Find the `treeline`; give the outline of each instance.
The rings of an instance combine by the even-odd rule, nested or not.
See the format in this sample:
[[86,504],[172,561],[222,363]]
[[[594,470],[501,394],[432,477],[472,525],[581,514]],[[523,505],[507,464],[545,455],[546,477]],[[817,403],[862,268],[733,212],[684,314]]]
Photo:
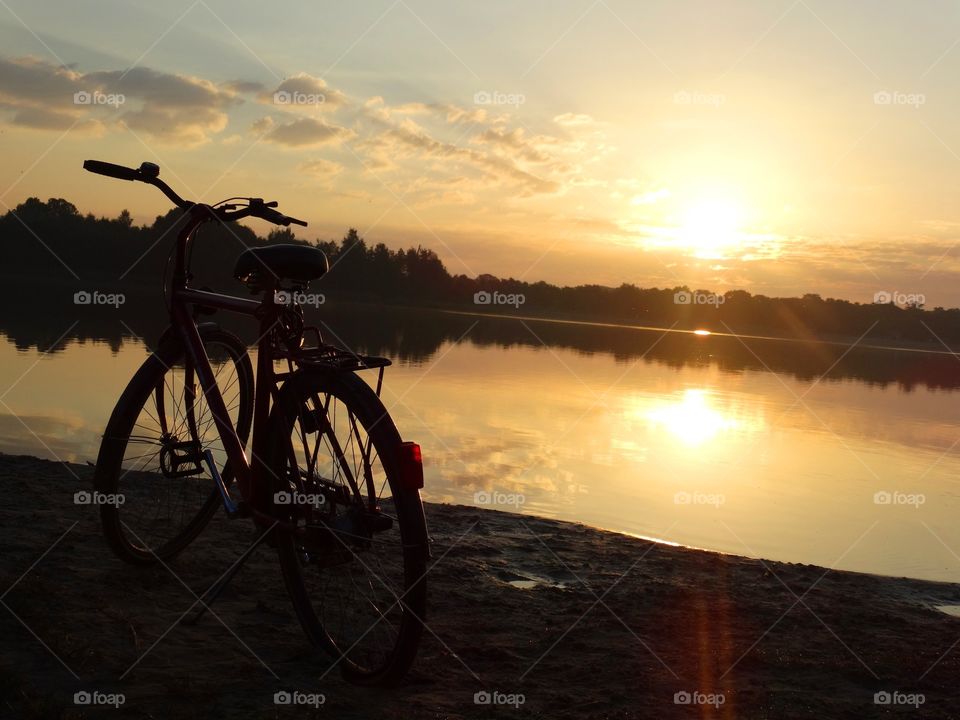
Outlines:
[[[614,288],[592,284],[570,287],[482,275],[475,278],[450,274],[435,252],[422,247],[394,250],[381,243],[370,245],[352,228],[343,239],[308,243],[287,230],[276,230],[264,238],[248,228],[237,224],[226,226],[205,225],[193,249],[193,284],[236,293],[241,290],[232,276],[233,262],[244,248],[286,242],[314,244],[326,253],[333,269],[313,287],[331,300],[354,300],[586,320],[796,337],[853,339],[864,336],[866,341],[960,347],[960,310],[939,308],[928,310],[919,305],[903,307],[890,303],[858,303],[811,294],[798,298],[774,298],[738,290],[714,297],[708,290],[687,288],[641,288],[627,283]],[[175,239],[180,212],[173,211],[144,226],[135,226],[126,210],[114,219],[83,215],[68,201],[56,198],[45,202],[32,198],[0,217],[0,271],[8,278],[33,279],[104,291],[158,287]]]

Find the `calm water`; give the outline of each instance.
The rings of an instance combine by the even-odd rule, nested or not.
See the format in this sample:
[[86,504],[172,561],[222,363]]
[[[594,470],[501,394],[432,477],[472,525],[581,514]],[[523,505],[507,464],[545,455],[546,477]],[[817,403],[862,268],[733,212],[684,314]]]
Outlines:
[[[328,337],[395,359],[382,394],[404,436],[422,444],[427,468],[426,500],[481,505],[575,521],[613,530],[732,553],[894,575],[960,582],[960,359],[949,355],[844,348],[838,345],[806,344],[483,317],[438,312],[326,307],[321,316]],[[0,450],[80,462],[95,459],[101,431],[118,395],[148,351],[135,336],[156,337],[162,325],[158,315],[146,322],[134,306],[79,317],[72,305],[67,312],[48,307],[39,317],[2,320],[0,347]]]

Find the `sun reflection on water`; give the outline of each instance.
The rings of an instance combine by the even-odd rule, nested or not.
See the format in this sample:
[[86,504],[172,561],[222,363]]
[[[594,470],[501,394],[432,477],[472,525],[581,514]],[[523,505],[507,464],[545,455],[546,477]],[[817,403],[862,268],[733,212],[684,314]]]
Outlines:
[[735,430],[756,429],[758,423],[737,417],[735,413],[719,409],[711,400],[710,393],[702,389],[686,389],[679,400],[663,402],[649,409],[645,414],[646,419],[655,427],[663,427],[685,444],[693,446],[699,445],[713,438],[721,432]]

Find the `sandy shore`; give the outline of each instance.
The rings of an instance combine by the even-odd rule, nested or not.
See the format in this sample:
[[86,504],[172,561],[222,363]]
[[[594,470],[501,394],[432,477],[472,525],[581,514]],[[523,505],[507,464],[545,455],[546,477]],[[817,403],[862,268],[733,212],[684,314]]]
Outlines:
[[[217,518],[199,540],[167,569],[136,570],[115,560],[101,538],[96,510],[73,503],[73,493],[88,486],[91,468],[0,455],[3,502],[0,511],[0,717],[45,718],[232,718],[318,717],[343,718],[785,718],[960,717],[960,620],[936,610],[935,605],[960,604],[960,586],[882,577],[755,560],[661,545],[571,524],[458,506],[427,505],[436,563],[429,575],[431,599],[428,630],[415,668],[402,688],[387,691],[354,688],[332,673],[321,679],[283,592],[279,569],[270,548],[260,549],[209,614],[193,627],[175,624],[203,590],[240,555],[252,537],[249,525]],[[73,694],[84,691],[125,696],[119,708],[76,706]],[[325,698],[319,708],[277,706],[273,694],[284,691]],[[501,704],[476,704],[475,694],[487,692]],[[876,692],[892,696],[891,705],[875,705]]]

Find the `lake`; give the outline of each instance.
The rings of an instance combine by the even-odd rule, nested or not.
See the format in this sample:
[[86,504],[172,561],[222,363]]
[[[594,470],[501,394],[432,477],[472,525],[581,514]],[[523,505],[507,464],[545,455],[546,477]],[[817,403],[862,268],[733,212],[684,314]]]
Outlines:
[[[461,503],[567,520],[668,542],[757,557],[916,578],[960,582],[960,424],[960,358],[947,353],[884,350],[828,344],[656,330],[330,303],[315,314],[328,339],[395,360],[386,375],[383,397],[404,437],[422,444],[426,470],[425,500]],[[101,433],[118,395],[148,352],[141,338],[156,339],[163,324],[156,297],[111,311],[51,303],[0,320],[0,451],[80,462],[95,460]]]

